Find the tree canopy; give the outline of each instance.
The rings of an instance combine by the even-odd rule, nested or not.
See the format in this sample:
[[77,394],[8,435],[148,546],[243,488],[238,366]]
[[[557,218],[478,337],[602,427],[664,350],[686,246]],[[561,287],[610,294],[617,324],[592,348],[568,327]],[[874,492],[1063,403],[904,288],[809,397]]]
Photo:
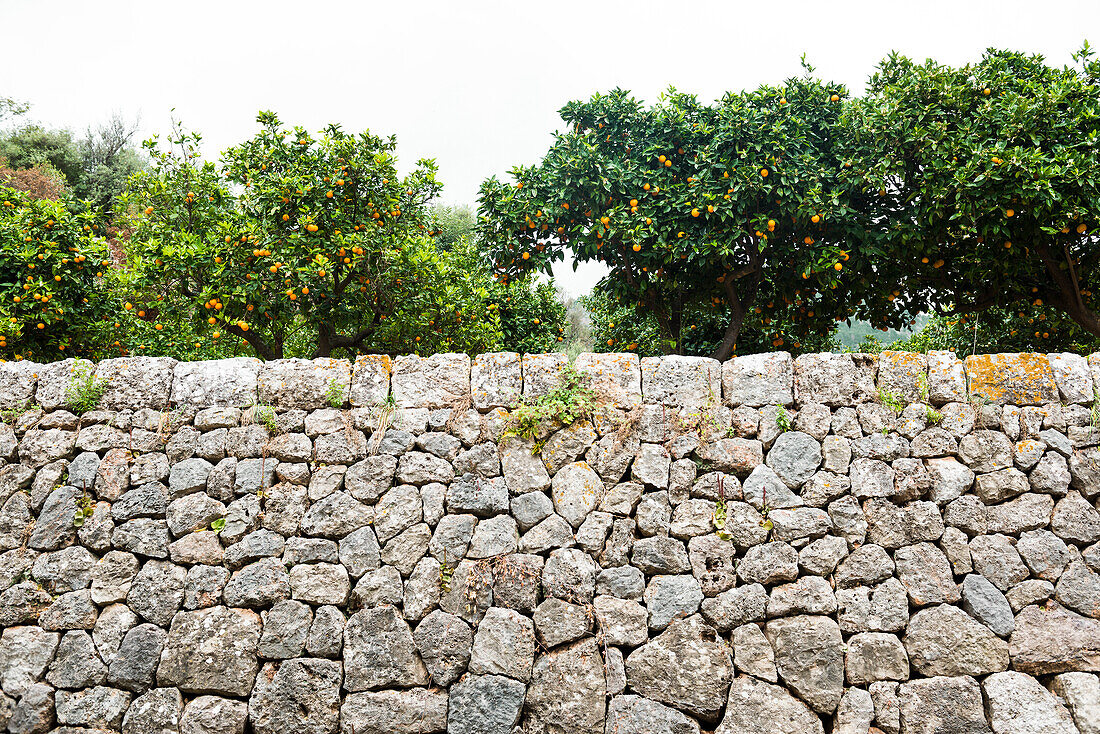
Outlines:
[[154,165],[133,178],[125,203],[133,214],[130,259],[140,292],[134,305],[153,319],[187,320],[199,340],[242,340],[263,358],[444,351],[483,352],[514,336],[516,348],[559,336],[537,316],[525,335],[508,318],[538,293],[524,290],[516,301],[489,277],[458,214],[450,214],[445,248],[432,241],[439,228],[431,203],[440,189],[433,160],[420,160],[410,173],[401,176],[396,167],[396,140],[364,132],[353,136],[333,124],[316,137],[302,128],[286,129],[272,112],[259,114],[260,130],[254,137],[224,152],[221,164],[199,159],[200,136],[178,128],[165,143],[153,139],[146,146]]
[[[16,171],[38,171],[41,177],[58,178],[64,182],[65,193],[110,217],[114,212],[129,177],[146,165],[131,142],[138,126],[116,114],[105,123],[87,130],[83,137],[77,137],[71,130],[48,128],[36,123],[28,123],[0,135],[0,161],[4,161],[4,167]],[[41,185],[37,178],[24,175],[10,175],[6,177],[10,186],[41,193]],[[24,114],[27,108],[25,104],[19,108]],[[0,120],[4,117],[0,104]]]
[[[640,307],[654,318],[665,351],[704,348],[689,331],[703,319],[694,313],[707,308],[725,329],[711,353],[720,359],[746,343],[742,330],[754,320],[772,347],[815,342],[838,321],[859,317],[881,329],[906,327],[922,312],[960,313],[999,307],[1026,323],[1031,311],[1047,305],[1068,316],[1083,330],[1100,337],[1094,298],[1100,204],[1100,66],[1086,45],[1074,67],[1049,67],[1041,57],[991,49],[979,62],[955,68],[929,61],[919,65],[894,53],[880,65],[863,97],[850,97],[842,86],[807,76],[725,97],[711,106],[673,90],[650,108],[620,90],[565,105],[560,114],[567,125],[538,164],[514,169],[510,183],[489,178],[480,194],[481,229],[502,280],[571,256],[575,263],[600,260],[611,270],[601,288],[621,308]],[[629,333],[608,337],[618,344],[638,343]]]
[[117,301],[116,291],[109,285],[112,274],[106,240],[101,236],[103,221],[92,211],[75,212],[64,202],[34,197],[13,189],[0,186],[0,354],[17,349],[21,357],[45,360],[93,352],[103,344]]
[[724,310],[729,316],[713,355],[723,359],[735,349],[746,317],[759,314],[762,327],[778,321],[769,314],[792,307],[783,329],[765,330],[774,346],[783,346],[785,332],[795,337],[830,331],[835,321],[853,315],[864,299],[876,296],[877,285],[856,273],[867,272],[875,252],[869,248],[867,217],[874,207],[857,151],[851,148],[842,117],[847,92],[843,86],[807,76],[725,97],[714,105],[702,105],[694,96],[671,92],[650,108],[620,90],[569,104],[560,111],[567,126],[538,165],[513,169],[513,182],[485,181],[480,192],[481,229],[502,280],[543,268],[571,253],[575,262],[600,261],[611,270],[602,287],[625,302],[642,304],[655,317],[666,351],[684,349],[686,311],[703,307]]
[[990,49],[977,63],[955,68],[931,61],[917,63],[896,54],[886,59],[871,78],[866,96],[852,104],[853,128],[866,152],[870,175],[883,183],[881,280],[901,283],[898,302],[908,308],[965,313],[999,307],[1013,311],[1052,306],[1092,334],[1100,337],[1093,290],[1099,286],[1097,221],[1100,216],[1100,66],[1087,47],[1077,57],[1079,67],[1051,67],[1039,56]]

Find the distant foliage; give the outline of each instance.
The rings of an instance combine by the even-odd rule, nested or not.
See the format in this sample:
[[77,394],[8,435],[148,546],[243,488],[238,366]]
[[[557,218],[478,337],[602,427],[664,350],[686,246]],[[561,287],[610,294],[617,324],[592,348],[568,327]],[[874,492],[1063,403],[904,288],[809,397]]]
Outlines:
[[1033,307],[1023,311],[1013,311],[1001,308],[992,308],[977,314],[932,317],[921,330],[907,338],[891,343],[888,348],[901,351],[927,352],[934,350],[950,350],[961,356],[973,354],[1011,352],[1060,352],[1064,351],[1087,354],[1100,350],[1100,338],[1095,337],[1059,311],[1050,307]]

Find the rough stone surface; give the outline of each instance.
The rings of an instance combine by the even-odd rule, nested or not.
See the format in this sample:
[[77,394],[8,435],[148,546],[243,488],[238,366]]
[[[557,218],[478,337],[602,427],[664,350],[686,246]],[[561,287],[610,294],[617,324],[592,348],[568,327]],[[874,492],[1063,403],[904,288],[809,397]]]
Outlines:
[[911,663],[916,670],[925,676],[948,675],[981,675],[1007,669],[1009,654],[1008,645],[987,628],[956,607],[948,605],[940,605],[916,612],[907,628],[904,642]]
[[[173,685],[186,693],[246,696],[250,693],[259,667],[256,650],[261,633],[261,621],[259,615],[248,610],[214,607],[210,609],[176,613],[173,620],[157,671],[158,684]],[[201,659],[204,665],[194,665],[195,659]]]
[[[1100,356],[915,354],[885,351],[881,354],[742,355],[723,364],[705,358],[586,353],[573,362],[596,395],[592,414],[566,424],[545,420],[526,439],[514,435],[508,411],[561,385],[567,355],[449,355],[181,363],[159,358],[0,364],[0,408],[28,411],[0,427],[0,728],[16,732],[158,734],[492,732],[500,734],[814,732],[882,734],[1061,731],[1098,734],[1100,718],[1100,454],[1090,427]],[[77,415],[64,404],[73,369],[90,365],[107,385],[100,408]],[[897,413],[883,402],[887,391],[904,403]]]
[[823,734],[824,730],[820,718],[804,703],[790,694],[785,688],[742,676],[733,680],[730,687],[725,716],[714,734]]
[[679,708],[709,721],[717,719],[723,705],[726,691],[732,674],[732,660],[728,647],[718,640],[714,630],[697,615],[673,623],[662,633],[626,657],[627,680],[632,689],[656,701]]
[[1069,712],[1050,692],[1031,676],[1015,671],[1008,671],[990,675],[981,684],[987,701],[988,715],[993,731],[998,734],[1073,734],[1077,731]]

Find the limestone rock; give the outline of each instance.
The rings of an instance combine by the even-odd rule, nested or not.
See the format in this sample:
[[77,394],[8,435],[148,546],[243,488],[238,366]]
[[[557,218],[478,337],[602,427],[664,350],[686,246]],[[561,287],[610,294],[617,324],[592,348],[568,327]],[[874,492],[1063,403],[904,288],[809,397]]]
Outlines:
[[921,674],[926,676],[947,675],[982,675],[1007,669],[1009,660],[1008,645],[987,628],[955,606],[941,605],[919,611],[909,620],[904,643],[912,666]]
[[732,660],[728,646],[718,638],[713,628],[706,624],[700,616],[696,615],[686,619],[673,621],[665,631],[631,653],[626,660],[627,680],[632,689],[651,699],[693,714],[707,721],[715,721],[724,705],[732,672]]
[[345,689],[353,692],[388,687],[425,685],[428,681],[427,672],[418,654],[408,625],[392,606],[381,606],[361,611],[351,616],[344,630]]
[[938,676],[904,683],[899,688],[901,731],[907,734],[937,734],[941,732],[956,732],[960,734],[990,734],[990,729],[986,719],[981,691],[977,682],[971,676],[949,677]]
[[[518,723],[524,703],[526,691],[523,683],[503,676],[487,675],[483,676],[468,676],[450,688],[446,725],[448,734],[493,734],[509,732]],[[597,730],[593,729],[593,734],[597,734]]]
[[604,495],[605,489],[602,479],[584,462],[577,462],[564,467],[553,477],[552,488],[552,496],[556,512],[567,520],[573,528],[578,528],[590,512],[598,506]]
[[989,718],[995,734],[1078,734],[1068,711],[1056,698],[1031,676],[1015,671],[1006,671],[988,676],[982,683],[986,699]]
[[1054,603],[1046,607],[1031,605],[1023,609],[1015,618],[1015,628],[1009,640],[1013,669],[1033,675],[1041,675],[1074,671],[1100,671],[1100,621],[1081,616]]
[[[259,664],[255,655],[262,627],[259,615],[249,610],[214,607],[209,609],[177,613],[173,619],[157,673],[158,682],[162,685],[174,685],[186,693],[208,693],[231,696],[247,696],[251,691]],[[203,660],[203,665],[195,665],[194,660]]]
[[615,734],[699,734],[699,726],[697,722],[677,710],[641,696],[633,695],[617,695],[612,698],[607,713],[607,719]]
[[733,680],[729,692],[725,716],[714,734],[824,734],[821,720],[806,704],[792,696],[782,687],[763,682],[750,677],[741,676]]
[[448,697],[447,691],[419,688],[405,690],[389,690],[354,693],[346,696],[340,708],[341,729],[348,734],[402,734],[406,732],[432,734],[447,731]]
[[555,649],[541,656],[535,661],[523,709],[532,725],[574,734],[602,734],[606,712],[605,693],[605,675],[601,656],[594,640],[586,639],[568,646]]
[[800,616],[769,621],[765,628],[765,632],[775,651],[776,665],[780,678],[798,695],[819,713],[830,713],[836,709],[843,691],[844,677],[844,658],[842,637],[836,622],[824,616]]
[[530,678],[535,652],[534,626],[530,619],[512,610],[492,606],[486,612],[478,627],[469,664],[469,671],[474,674],[504,675],[525,682]]
[[285,734],[290,731],[305,734],[332,734],[336,731],[339,718],[340,688],[342,676],[340,662],[307,658],[284,660],[281,664],[267,663],[259,673],[248,704],[249,720],[254,734]]

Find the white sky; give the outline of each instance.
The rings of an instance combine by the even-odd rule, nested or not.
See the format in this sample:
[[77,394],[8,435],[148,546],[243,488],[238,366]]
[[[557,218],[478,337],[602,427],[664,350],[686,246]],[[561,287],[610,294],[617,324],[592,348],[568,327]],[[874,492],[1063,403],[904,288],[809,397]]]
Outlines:
[[[773,0],[769,2],[673,2],[577,0],[423,0],[419,2],[234,0],[95,0],[0,0],[0,27],[4,60],[0,67],[0,95],[32,102],[31,117],[50,125],[82,129],[116,112],[141,117],[143,135],[166,130],[172,114],[203,134],[207,156],[252,135],[256,111],[273,108],[287,124],[318,130],[330,122],[398,137],[398,153],[406,167],[422,156],[438,161],[445,203],[474,203],[480,180],[521,163],[534,163],[545,152],[560,121],[556,111],[568,101],[620,86],[651,102],[670,84],[707,100],[800,73],[799,58],[804,51],[820,75],[860,91],[876,63],[891,50],[950,63],[973,61],[989,45],[1045,54],[1053,63],[1064,64],[1087,37],[1100,46],[1100,0],[919,0],[905,3],[862,0]],[[602,273],[596,266],[574,272],[566,263],[556,279],[570,294],[586,293]]]

